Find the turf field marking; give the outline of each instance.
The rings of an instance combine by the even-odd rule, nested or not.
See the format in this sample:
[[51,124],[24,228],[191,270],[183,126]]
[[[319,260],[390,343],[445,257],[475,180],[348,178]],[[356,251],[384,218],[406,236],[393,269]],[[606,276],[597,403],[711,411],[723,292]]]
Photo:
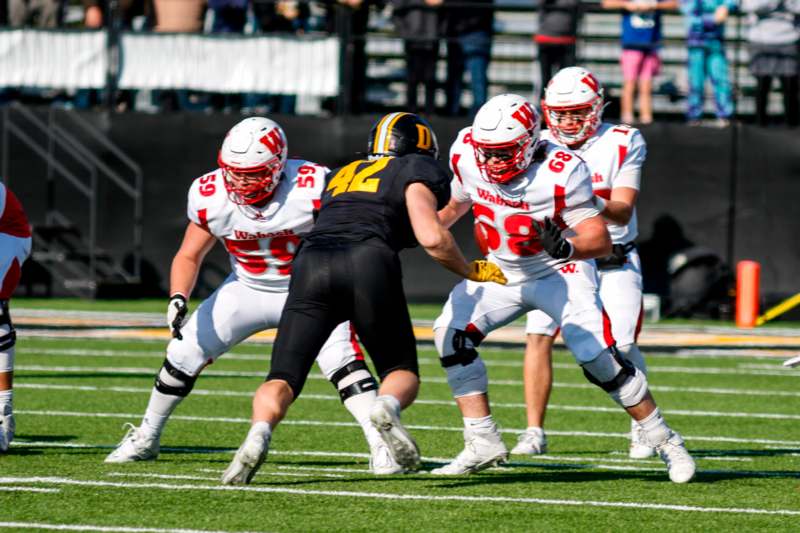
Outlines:
[[[743,418],[781,420],[800,420],[800,415],[779,413],[758,413],[736,412],[689,410],[669,409],[663,413],[673,416]],[[128,387],[109,387],[103,388],[88,386],[51,385],[47,384],[21,384],[16,387],[45,390],[70,390],[142,393],[149,393],[152,389]],[[609,413],[619,413],[622,411],[617,407],[589,406],[548,404],[548,409],[576,412]],[[252,397],[252,392],[219,391],[203,389],[196,389],[191,393],[202,396],[241,397]],[[340,402],[338,395],[306,394],[301,397],[307,400],[316,400]],[[455,404],[452,400],[433,400],[419,399],[414,402],[420,405],[451,406]],[[491,405],[496,408],[525,409],[525,403],[496,402]]]
[[[69,349],[49,348],[37,349],[29,348],[24,351],[26,355],[46,356],[61,355],[76,357],[97,357],[120,358],[145,358],[164,359],[166,355],[166,351],[149,351],[127,350],[99,349]],[[226,353],[218,357],[227,360],[269,362],[269,354],[252,354]]]
[[60,489],[46,488],[26,487],[14,486],[0,486],[0,491],[5,492],[22,492],[45,493],[59,493],[62,491]]
[[[729,395],[800,397],[800,391],[792,391],[752,389],[692,387],[678,387],[654,385],[649,387],[653,392],[684,393],[713,394]],[[106,387],[48,384],[43,383],[22,383],[15,384],[15,388],[21,388],[63,390],[100,391],[125,392],[137,393],[142,392],[150,392],[153,388],[131,387]],[[244,392],[201,389],[193,389],[192,394],[230,396],[236,397],[245,396],[252,396],[253,392]],[[557,388],[564,388],[588,390],[598,390],[597,386],[587,383],[576,383],[554,382],[553,386]],[[522,386],[522,381],[509,380],[500,382],[492,380],[490,385],[505,385]],[[338,396],[326,396],[305,394],[301,397],[307,398],[340,400]],[[446,378],[433,378],[425,377],[425,383],[447,384]],[[321,380],[326,378],[310,373],[309,379]]]
[[800,516],[800,510],[723,507],[712,507],[664,504],[645,502],[626,502],[509,497],[394,493],[383,493],[359,491],[345,491],[298,489],[281,487],[247,486],[205,485],[155,483],[130,483],[93,480],[77,480],[68,478],[48,477],[32,477],[26,478],[0,477],[0,483],[20,483],[86,486],[105,488],[144,489],[161,489],[173,491],[245,492],[321,496],[353,498],[367,498],[384,500],[473,502],[474,503],[512,503],[563,506],[587,506],[605,508],[621,508],[689,512],[788,516]]
[[[777,366],[775,371],[712,367],[653,366],[649,364],[648,371],[654,373],[665,373],[724,375],[757,376],[770,376],[796,378],[800,378],[800,372],[796,372],[789,369],[779,370]],[[16,370],[33,371],[62,372],[101,372],[119,374],[153,374],[157,369],[149,367],[68,366],[32,365],[17,365]],[[233,377],[264,377],[267,372],[208,370],[204,370],[203,376]],[[553,363],[553,368],[573,370],[577,369],[577,365],[564,363]],[[420,358],[419,365],[434,365],[434,360],[430,358]],[[507,383],[521,384],[521,380],[503,380]],[[521,363],[513,365],[502,365],[521,367]],[[435,365],[440,366],[437,359]],[[487,366],[497,366],[488,363]]]
[[[785,369],[777,363],[773,365],[739,365],[735,368],[717,367],[679,366],[672,365],[666,366],[648,365],[648,371],[656,373],[673,374],[693,374],[800,377],[800,372],[793,372],[789,369]],[[135,367],[98,367],[25,365],[19,369],[27,370],[69,372],[81,372],[85,371],[98,372],[132,373],[153,372],[158,369]],[[79,357],[95,357],[99,355],[111,357],[135,357],[140,355],[128,355],[136,352],[105,350],[63,350],[64,354]],[[263,377],[266,372],[237,372],[226,370],[206,370],[203,374],[209,376],[234,376],[241,377],[246,376]],[[523,361],[512,361],[484,358],[484,363],[489,367],[499,367],[522,368]],[[262,361],[266,363],[268,359],[267,355],[259,356],[230,354],[220,356],[219,359],[250,361]],[[427,357],[419,357],[419,364],[440,367],[439,358]],[[578,367],[575,363],[561,363],[553,362],[553,368],[567,370],[573,370]],[[142,352],[143,357],[152,357],[164,358],[164,353]],[[81,356],[80,351],[88,352]]]
[[117,526],[105,526],[66,524],[55,524],[28,522],[0,522],[0,528],[17,528],[25,530],[34,529],[55,530],[78,531],[114,532],[133,533],[229,533],[225,531],[215,530],[202,530],[171,528],[172,529],[139,527]]
[[[101,418],[136,419],[140,418],[142,414],[58,411],[18,410],[18,414],[38,416],[65,416],[87,418]],[[716,436],[691,436],[683,435],[684,439],[702,442],[729,442],[733,443],[782,445],[792,447],[800,447],[800,441],[792,441],[756,438],[743,438]],[[361,427],[357,422],[306,420],[284,420],[281,424],[286,425],[332,427]],[[182,415],[172,415],[172,420],[250,424],[250,419],[246,418],[218,417],[209,417]],[[548,430],[548,434],[564,436],[585,436],[590,437],[629,438],[628,433]],[[424,425],[406,425],[408,429],[435,431],[463,432],[463,427],[434,426]],[[502,433],[518,435],[522,431],[515,429],[501,429]]]

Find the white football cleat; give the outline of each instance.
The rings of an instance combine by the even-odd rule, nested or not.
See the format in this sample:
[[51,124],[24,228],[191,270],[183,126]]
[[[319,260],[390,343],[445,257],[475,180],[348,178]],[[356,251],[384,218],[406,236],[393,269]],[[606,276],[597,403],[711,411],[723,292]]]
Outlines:
[[547,453],[547,441],[546,436],[542,428],[528,428],[526,431],[519,435],[517,444],[513,448],[510,453],[520,455],[537,455]]
[[473,473],[506,462],[508,457],[508,451],[498,432],[477,433],[464,429],[465,448],[452,462],[442,467],[432,470],[430,474],[439,475],[457,475]]
[[656,455],[656,449],[648,444],[646,443],[643,429],[637,423],[632,423],[631,427],[629,453],[629,458],[634,459],[645,459],[653,457]]
[[270,438],[265,438],[260,434],[247,435],[248,436],[235,454],[233,459],[222,475],[221,482],[227,485],[238,485],[249,484],[267,456],[270,440]]
[[382,439],[395,462],[406,471],[415,471],[419,469],[420,463],[420,452],[414,439],[401,423],[399,417],[389,405],[378,398],[373,404],[370,411],[370,421],[380,434]]
[[2,406],[0,414],[0,453],[3,453],[7,451],[15,434],[15,423],[11,403]]
[[670,436],[666,441],[656,447],[657,452],[667,466],[670,480],[675,483],[687,483],[694,477],[696,470],[696,465],[693,459],[685,447],[682,437],[674,431],[670,431]]
[[104,460],[105,463],[123,463],[156,459],[160,450],[159,438],[145,435],[140,429],[129,423],[122,427],[128,427],[126,434],[114,450]]
[[370,471],[376,475],[388,475],[401,473],[405,472],[404,468],[393,458],[387,445],[381,440],[370,446]]
[[800,355],[799,355],[784,361],[783,365],[787,367],[793,367],[800,366]]

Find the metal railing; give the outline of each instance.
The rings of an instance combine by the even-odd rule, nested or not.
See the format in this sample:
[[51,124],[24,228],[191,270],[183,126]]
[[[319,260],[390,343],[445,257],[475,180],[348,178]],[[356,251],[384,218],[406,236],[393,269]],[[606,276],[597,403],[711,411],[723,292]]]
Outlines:
[[[84,289],[93,294],[101,275],[117,275],[128,284],[140,282],[143,247],[142,231],[143,221],[143,173],[138,164],[129,157],[100,131],[76,113],[54,108],[50,109],[46,120],[16,101],[3,108],[2,149],[2,160],[1,165],[3,176],[9,177],[12,138],[21,143],[46,164],[45,180],[46,202],[45,220],[48,225],[72,226],[73,222],[58,209],[55,188],[57,181],[69,184],[88,204],[88,223],[85,229],[86,237],[87,271],[83,272],[61,261],[62,267],[74,275],[86,275],[84,286],[77,280],[72,288]],[[132,273],[116,267],[100,269],[98,263],[98,187],[101,180],[114,184],[132,203],[132,252],[133,260]],[[124,171],[117,170],[79,139],[76,131],[90,138],[109,154],[113,155]],[[65,156],[59,154],[69,154],[69,163]],[[41,143],[40,138],[46,138],[46,143]]]

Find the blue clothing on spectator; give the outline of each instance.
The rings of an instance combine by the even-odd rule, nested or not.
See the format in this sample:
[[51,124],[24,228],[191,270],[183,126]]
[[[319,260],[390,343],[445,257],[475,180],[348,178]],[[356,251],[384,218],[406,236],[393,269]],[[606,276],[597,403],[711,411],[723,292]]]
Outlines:
[[706,79],[710,79],[714,93],[717,118],[727,119],[731,117],[733,108],[731,86],[729,81],[728,66],[724,44],[724,24],[719,24],[714,21],[714,16],[717,9],[723,6],[728,8],[729,12],[736,8],[735,0],[681,0],[680,9],[683,14],[687,31],[689,87],[687,117],[691,121],[700,119],[703,114],[703,105]]
[[710,41],[722,41],[724,37],[724,24],[717,24],[714,19],[714,14],[718,8],[724,6],[731,12],[736,8],[736,0],[681,0],[680,9],[684,16],[685,24],[687,28],[687,42],[688,46],[702,45]]
[[622,18],[622,29],[621,44],[624,49],[651,50],[659,48],[661,44],[662,35],[661,30],[661,14],[657,11],[652,11],[648,12],[636,13],[624,12]]

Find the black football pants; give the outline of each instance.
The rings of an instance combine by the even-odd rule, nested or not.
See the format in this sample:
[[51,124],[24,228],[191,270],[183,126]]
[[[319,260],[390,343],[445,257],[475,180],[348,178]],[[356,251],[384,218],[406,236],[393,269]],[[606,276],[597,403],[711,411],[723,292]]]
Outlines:
[[393,370],[405,369],[418,374],[416,344],[403,288],[400,262],[396,253],[379,240],[373,239],[367,241],[337,245],[316,246],[304,244],[293,262],[289,293],[279,325],[277,337],[273,348],[271,367],[267,380],[280,379],[288,382],[297,398],[320,350],[335,327],[343,321],[350,320],[363,345],[370,356],[381,380]]

